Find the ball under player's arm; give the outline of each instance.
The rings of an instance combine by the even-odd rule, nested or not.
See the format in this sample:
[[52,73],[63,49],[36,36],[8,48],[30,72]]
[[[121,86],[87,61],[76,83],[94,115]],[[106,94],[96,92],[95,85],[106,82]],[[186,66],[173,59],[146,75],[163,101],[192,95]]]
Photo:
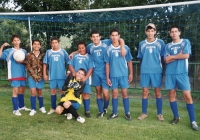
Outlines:
[[133,70],[132,61],[129,61],[128,64],[129,74],[129,78],[128,76],[129,80],[128,78],[129,82],[132,82],[133,78]]
[[126,49],[124,47],[125,43],[123,39],[121,38],[120,37],[119,42],[121,53],[121,55],[124,57],[126,54]]
[[110,67],[109,63],[106,63],[106,80],[108,85],[111,86],[112,86],[112,83],[110,79]]
[[0,57],[2,57],[2,54],[4,47],[9,46],[10,46],[7,42],[3,44],[0,49]]

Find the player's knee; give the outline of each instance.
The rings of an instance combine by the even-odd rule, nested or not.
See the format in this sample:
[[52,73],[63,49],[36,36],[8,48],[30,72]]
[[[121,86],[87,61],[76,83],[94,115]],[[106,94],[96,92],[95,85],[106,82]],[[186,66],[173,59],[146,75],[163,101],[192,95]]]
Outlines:
[[55,111],[57,114],[61,114],[63,111],[62,107],[60,106],[58,106]]

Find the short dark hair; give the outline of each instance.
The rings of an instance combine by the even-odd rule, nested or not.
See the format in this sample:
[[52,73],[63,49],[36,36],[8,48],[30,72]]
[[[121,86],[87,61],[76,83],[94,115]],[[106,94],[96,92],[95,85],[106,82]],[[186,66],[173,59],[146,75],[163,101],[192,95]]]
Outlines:
[[15,34],[13,36],[12,34],[11,41],[12,43],[15,37],[16,38],[20,39],[20,36]]
[[81,40],[81,41],[78,42],[77,46],[80,46],[78,45],[83,44],[86,48],[87,46],[85,42]]
[[172,25],[169,30],[170,32],[172,28],[177,28],[179,32],[180,31],[181,31],[180,27],[177,25]]
[[79,70],[84,72],[84,75],[86,75],[86,70],[82,68],[79,69]]
[[39,39],[34,39],[32,42],[32,46],[34,43],[35,42],[39,42],[40,46],[41,44],[41,43]]
[[111,28],[110,35],[114,32],[117,32],[120,36],[120,33],[118,29],[117,28],[113,28],[112,30]]
[[58,40],[56,41],[60,42],[58,38],[56,37],[52,37],[50,41],[51,42],[54,40]]
[[99,34],[100,37],[101,35],[98,29],[93,29],[90,34],[90,36],[91,38],[93,34]]

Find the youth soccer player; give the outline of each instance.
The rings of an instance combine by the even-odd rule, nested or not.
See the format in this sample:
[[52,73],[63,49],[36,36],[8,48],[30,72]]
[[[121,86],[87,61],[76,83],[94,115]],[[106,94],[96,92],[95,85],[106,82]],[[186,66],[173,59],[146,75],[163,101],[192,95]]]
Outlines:
[[[49,80],[49,83],[51,91],[51,108],[49,112],[46,114],[51,114],[55,112],[56,106],[56,102],[57,96],[56,98],[57,87],[60,91],[61,97],[65,96],[64,95],[62,91],[62,87],[64,84],[66,77],[66,65],[68,61],[68,54],[65,50],[60,48],[59,39],[57,38],[52,38],[50,42],[51,44],[52,49],[47,50],[47,51],[43,60],[43,72],[44,80]],[[47,65],[48,67],[48,76],[47,73]]]
[[188,59],[191,53],[191,45],[189,40],[187,39],[182,39],[180,38],[181,32],[180,28],[175,25],[170,27],[170,35],[172,39],[172,42],[167,44],[165,50],[165,61],[167,65],[166,66],[166,71],[165,86],[168,91],[169,89],[169,95],[170,105],[172,112],[174,116],[173,120],[170,122],[173,124],[177,124],[179,121],[180,117],[178,111],[178,107],[176,99],[176,87],[178,87],[182,91],[186,103],[186,107],[189,115],[191,126],[193,130],[198,130],[198,126],[196,122],[195,112],[194,107],[193,101],[191,96],[190,87],[190,83],[188,75]]
[[[61,98],[61,101],[58,105],[56,109],[56,113],[61,114],[68,114],[73,115],[78,122],[83,123],[85,122],[85,119],[78,115],[77,110],[79,109],[82,102],[82,95],[81,95],[85,86],[85,82],[82,81],[84,78],[86,74],[86,72],[84,69],[80,68],[76,73],[74,77],[71,73],[69,76],[68,76],[62,89],[65,93],[65,97]],[[72,116],[67,116],[67,120],[72,119]]]
[[106,69],[106,77],[107,83],[112,89],[112,113],[108,118],[108,120],[118,117],[118,109],[117,111],[118,105],[118,87],[122,88],[121,89],[123,101],[125,116],[125,117],[127,120],[131,120],[130,112],[129,107],[129,100],[128,96],[127,89],[129,86],[129,82],[131,82],[133,78],[132,58],[129,47],[125,45],[124,47],[126,50],[126,54],[123,58],[120,54],[120,49],[119,42],[120,34],[118,30],[116,29],[112,29],[110,32],[110,37],[112,41],[112,44],[109,46],[105,55]]
[[157,116],[159,121],[163,121],[164,119],[163,115],[162,114],[162,102],[161,93],[160,89],[162,85],[162,63],[164,52],[165,45],[162,39],[155,38],[156,31],[156,27],[153,23],[149,23],[146,27],[145,29],[145,33],[147,37],[145,41],[144,39],[139,45],[138,54],[137,59],[138,57],[141,61],[140,76],[140,87],[141,85],[143,91],[142,96],[142,113],[138,118],[138,120],[142,120],[146,118],[147,117],[148,97],[149,91],[148,89],[150,85],[154,88],[154,90],[156,98]]
[[87,118],[91,117],[90,112],[90,100],[91,86],[91,82],[89,77],[91,76],[93,70],[94,64],[92,56],[86,53],[86,46],[85,42],[81,41],[78,44],[78,48],[79,54],[76,54],[73,58],[73,59],[69,61],[69,69],[75,77],[76,72],[81,68],[85,69],[86,71],[86,75],[83,79],[82,82],[86,81],[86,84],[82,94],[84,107],[85,115]]
[[41,47],[41,43],[38,39],[32,41],[32,45],[33,51],[31,52],[26,55],[26,65],[28,76],[28,80],[29,86],[31,93],[30,102],[31,100],[31,109],[32,109],[29,115],[32,116],[36,114],[36,93],[38,96],[39,105],[39,109],[42,113],[46,113],[46,111],[44,107],[43,101],[42,90],[44,86],[43,71],[43,60],[45,53],[43,53],[40,51]]
[[16,50],[22,50],[26,55],[27,51],[21,48],[20,49],[20,45],[21,41],[19,36],[17,35],[12,35],[11,39],[12,45],[13,43],[13,48],[9,48],[3,51],[4,47],[11,46],[7,43],[5,43],[1,46],[0,51],[0,58],[4,60],[7,60],[8,75],[8,79],[10,82],[11,87],[13,88],[12,93],[12,94],[13,114],[17,116],[21,116],[20,110],[30,111],[30,109],[26,108],[24,102],[24,88],[26,85],[26,71],[25,64],[22,62],[18,62],[14,60],[13,55]]
[[[101,40],[101,36],[99,31],[97,29],[93,29],[90,34],[90,39],[93,41],[87,47],[87,53],[91,55],[93,57],[94,63],[94,67],[92,75],[92,85],[95,86],[96,92],[96,101],[98,106],[98,110],[99,112],[97,116],[97,118],[100,118],[104,116],[107,112],[107,110],[109,103],[110,96],[109,95],[109,87],[106,82],[105,66],[104,57],[107,47],[111,45],[112,42],[111,39],[109,39]],[[119,41],[121,51],[121,55],[123,56],[127,53],[126,52],[124,48],[124,40],[120,38]],[[103,94],[103,98],[102,96]]]

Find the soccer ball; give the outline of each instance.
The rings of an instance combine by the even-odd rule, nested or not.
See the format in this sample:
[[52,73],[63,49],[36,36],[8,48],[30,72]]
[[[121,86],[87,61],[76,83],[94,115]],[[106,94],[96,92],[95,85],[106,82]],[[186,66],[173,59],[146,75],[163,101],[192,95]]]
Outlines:
[[25,53],[21,50],[16,50],[13,55],[14,60],[17,61],[24,61],[25,57]]

